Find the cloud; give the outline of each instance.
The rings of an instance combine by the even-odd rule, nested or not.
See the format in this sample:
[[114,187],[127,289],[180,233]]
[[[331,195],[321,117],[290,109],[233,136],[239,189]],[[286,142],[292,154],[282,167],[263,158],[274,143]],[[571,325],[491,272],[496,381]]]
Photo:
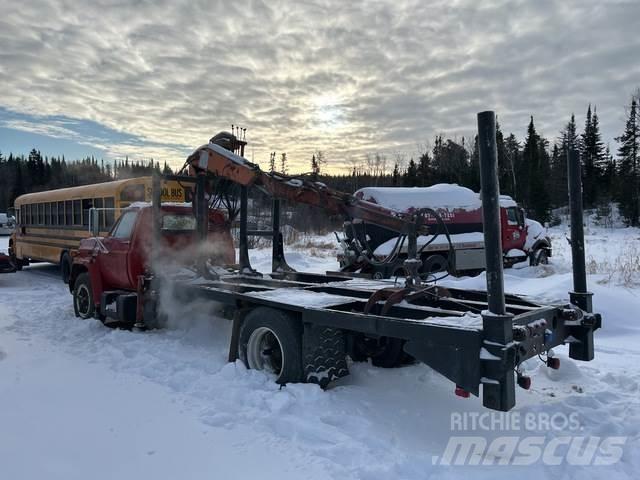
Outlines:
[[[248,156],[266,164],[270,151],[287,152],[294,170],[307,170],[311,152],[322,148],[334,169],[370,151],[415,153],[416,146],[439,133],[461,136],[475,133],[475,112],[495,108],[504,130],[522,137],[532,114],[540,132],[553,139],[573,111],[581,118],[588,103],[597,104],[605,140],[619,134],[623,125],[623,106],[640,82],[640,38],[636,33],[640,2],[562,1],[399,1],[344,2],[327,0],[313,4],[289,1],[218,2],[183,0],[145,2],[116,1],[26,0],[22,2],[2,2],[0,9],[0,107],[29,116],[30,120],[14,120],[13,127],[100,145],[112,156],[152,157],[181,166],[186,152],[233,123],[248,127]],[[105,135],[83,130],[72,122],[89,122]]]

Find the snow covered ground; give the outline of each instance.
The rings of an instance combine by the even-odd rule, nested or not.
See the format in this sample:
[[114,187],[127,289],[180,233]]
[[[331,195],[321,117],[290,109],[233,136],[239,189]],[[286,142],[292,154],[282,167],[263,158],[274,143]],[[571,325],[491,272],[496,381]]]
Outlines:
[[[517,390],[517,405],[506,421],[495,423],[492,428],[463,429],[453,420],[486,413],[478,398],[463,399],[453,395],[453,385],[422,364],[387,370],[360,363],[351,365],[351,374],[326,392],[313,385],[290,385],[280,389],[266,375],[226,361],[230,324],[197,306],[186,309],[170,329],[143,333],[111,330],[94,321],[81,321],[73,316],[71,297],[52,266],[34,266],[14,274],[0,275],[0,473],[6,479],[198,478],[358,479],[491,478],[611,478],[636,478],[640,466],[640,280],[632,265],[640,250],[640,230],[627,229],[587,229],[587,253],[595,309],[603,314],[603,328],[596,333],[596,359],[586,364],[569,360],[566,348],[557,349],[563,366],[555,372],[532,360],[526,367],[534,380],[531,391]],[[555,252],[549,266],[506,270],[506,291],[566,302],[571,285],[570,252],[561,226],[551,232]],[[540,436],[543,448],[553,444],[559,448],[528,466],[500,465],[500,460],[512,458],[503,450],[490,448],[481,460],[492,465],[448,466],[441,460],[452,435],[483,437],[488,443],[505,436],[519,440]],[[622,437],[622,457],[612,465],[574,465],[577,459],[565,453],[567,443],[576,438],[591,439],[598,445],[612,437]],[[335,251],[306,245],[289,253],[288,261],[299,270],[320,271],[337,268]],[[442,283],[464,287],[484,288],[484,275],[475,278],[447,279]],[[266,272],[270,265],[270,251],[253,251],[253,266]],[[534,419],[529,429],[513,428],[515,419]],[[595,457],[615,459],[615,454],[603,448]],[[0,237],[0,250],[6,248],[6,237]]]

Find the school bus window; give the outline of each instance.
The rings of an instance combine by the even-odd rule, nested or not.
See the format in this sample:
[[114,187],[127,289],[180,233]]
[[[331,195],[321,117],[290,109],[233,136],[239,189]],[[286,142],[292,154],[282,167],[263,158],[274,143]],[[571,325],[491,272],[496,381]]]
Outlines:
[[82,207],[81,200],[73,200],[73,225],[82,225]]
[[51,205],[51,218],[50,216],[52,226],[57,226],[58,215],[57,212],[57,202],[53,202],[49,205]]
[[93,204],[94,208],[98,209],[98,224],[102,229],[104,226],[104,212],[103,207],[104,203],[102,198],[98,198],[94,199]]
[[43,225],[44,223],[44,205],[43,203],[39,203],[37,207],[38,214],[37,221],[38,225]]
[[115,217],[115,201],[114,197],[108,197],[104,199],[105,216],[106,224],[106,230],[110,230],[114,223]]
[[69,226],[73,225],[72,208],[72,201],[68,200],[69,201],[65,201],[65,225]]
[[45,203],[45,215],[44,224],[48,226],[52,225],[51,216],[51,204],[52,203],[49,202]]
[[58,208],[57,206],[58,212],[58,225],[62,226],[65,224],[64,207],[64,203],[63,201],[59,201],[58,203],[57,201]]
[[82,202],[82,223],[84,226],[88,226],[89,222],[89,212],[90,210],[93,206],[93,200],[91,199],[84,199],[80,202]]

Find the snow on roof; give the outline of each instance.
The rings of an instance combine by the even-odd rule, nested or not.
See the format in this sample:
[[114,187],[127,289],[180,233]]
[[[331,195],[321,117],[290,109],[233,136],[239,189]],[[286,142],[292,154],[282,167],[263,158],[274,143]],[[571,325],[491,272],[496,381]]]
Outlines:
[[[395,211],[404,212],[422,208],[447,209],[451,210],[455,209],[474,210],[482,207],[479,194],[468,188],[453,184],[446,184],[442,183],[427,187],[365,187],[355,192],[356,197],[382,206]],[[505,207],[517,206],[510,196],[500,195],[500,206]]]

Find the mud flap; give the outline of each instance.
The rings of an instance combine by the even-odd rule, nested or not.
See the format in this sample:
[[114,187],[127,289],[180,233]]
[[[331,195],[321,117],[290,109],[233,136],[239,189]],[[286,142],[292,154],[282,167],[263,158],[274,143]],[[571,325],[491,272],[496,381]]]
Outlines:
[[346,340],[344,332],[338,329],[309,324],[305,324],[302,344],[303,372],[305,381],[309,383],[315,383],[324,388],[332,381],[345,376],[349,374],[346,359]]

